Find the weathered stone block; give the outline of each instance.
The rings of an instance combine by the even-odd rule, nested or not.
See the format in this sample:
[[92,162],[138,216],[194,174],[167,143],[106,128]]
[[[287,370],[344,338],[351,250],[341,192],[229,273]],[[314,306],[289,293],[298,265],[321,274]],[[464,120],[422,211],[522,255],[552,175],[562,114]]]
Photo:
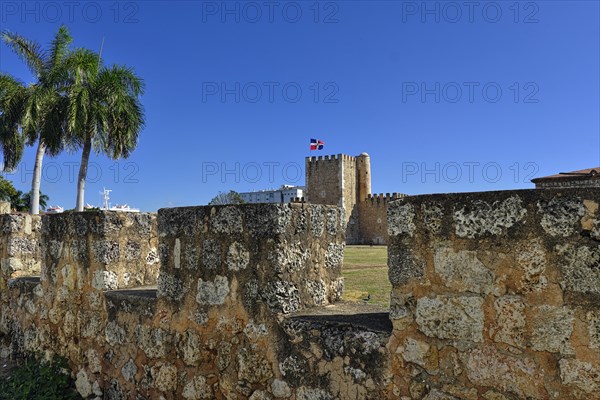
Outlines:
[[215,214],[211,221],[211,229],[216,233],[222,233],[227,234],[240,233],[243,231],[242,218],[242,214],[239,208],[231,206],[227,206],[219,209],[215,209]]
[[271,282],[267,287],[262,290],[261,294],[264,299],[271,310],[276,312],[289,313],[299,310],[301,305],[298,288],[296,285],[283,281]]
[[595,349],[600,349],[600,313],[597,311],[589,311],[586,315],[588,328],[588,332],[590,340],[589,347]]
[[464,250],[460,251],[455,251],[449,247],[444,246],[436,249],[434,257],[434,266],[436,273],[438,273],[447,287],[460,292],[489,293],[493,291],[494,278],[494,273],[487,268],[477,257],[477,252]]
[[0,203],[0,214],[10,214],[11,212],[11,206],[10,202],[3,201],[1,202]]
[[523,205],[522,199],[517,195],[502,200],[498,200],[491,203],[483,200],[474,200],[467,205],[459,209],[454,212],[455,230],[457,236],[464,237],[473,238],[487,234],[496,235],[502,234],[507,229],[522,221],[527,212]]
[[530,319],[531,329],[530,338],[532,349],[540,351],[546,351],[565,354],[573,354],[574,352],[570,339],[573,332],[574,315],[573,311],[565,307],[558,307],[542,305],[531,310],[531,315]]
[[574,292],[589,293],[600,293],[600,270],[598,266],[600,263],[600,247],[596,246],[576,246],[572,244],[566,243],[556,246],[556,251],[562,258],[559,265],[562,275],[560,283],[563,288]]
[[398,247],[390,247],[388,259],[388,276],[392,285],[405,285],[413,279],[421,278],[424,276],[425,266],[425,262],[418,257],[412,250],[402,246]]
[[425,226],[430,233],[436,234],[441,231],[444,218],[444,209],[442,205],[438,203],[433,202],[429,202],[421,205],[421,209],[423,214],[423,221]]
[[232,271],[239,271],[244,269],[248,266],[250,259],[250,254],[243,244],[237,242],[233,242],[229,247],[227,255],[227,264],[228,268]]
[[474,342],[483,342],[483,326],[484,318],[482,306],[483,306],[483,298],[476,296],[448,296],[440,295],[433,298],[421,298],[417,300],[416,315],[416,321],[420,331],[430,337],[445,339],[451,339],[466,340]]
[[516,251],[516,265],[522,272],[522,277],[518,285],[519,289],[525,293],[539,291],[547,287],[548,283],[548,279],[545,273],[547,265],[546,255],[547,251],[544,246],[541,239],[536,239],[517,246]]
[[213,392],[211,388],[207,383],[206,378],[202,376],[197,376],[185,383],[182,395],[186,400],[206,400],[213,399]]
[[538,203],[538,208],[541,215],[541,225],[545,232],[553,236],[567,237],[576,231],[576,226],[585,213],[585,207],[581,199],[568,199],[555,197],[549,200],[540,200]]
[[424,398],[423,396],[423,400],[458,400],[458,398],[447,393],[445,393],[436,389],[432,389]]
[[412,237],[416,228],[414,222],[415,212],[414,207],[410,204],[401,204],[398,202],[392,202],[388,208],[388,231],[390,236],[407,235]]
[[575,392],[576,398],[584,399],[597,398],[597,395],[600,390],[600,368],[591,364],[591,363],[575,359],[562,359],[559,361],[560,371],[560,376],[563,384],[575,387],[578,390]]
[[436,374],[438,367],[438,354],[437,347],[433,346],[426,342],[412,338],[408,338],[403,342],[402,346],[397,349],[396,352],[404,361],[416,364],[424,368],[429,374]]
[[495,319],[490,329],[490,336],[495,342],[504,343],[517,347],[524,347],[525,343],[524,340],[526,321],[525,310],[525,305],[523,299],[517,296],[502,296],[494,301]]
[[468,378],[472,382],[477,385],[491,387],[503,391],[512,393],[520,398],[543,399],[548,398],[544,383],[542,372],[531,359],[512,356],[503,354],[491,346],[486,346],[480,349],[475,349],[470,352],[466,365]]
[[331,269],[336,268],[340,268],[343,261],[343,256],[345,247],[344,243],[330,243],[328,246],[327,251],[325,255],[325,263],[326,267]]
[[230,291],[228,277],[220,276],[216,276],[215,281],[204,281],[200,278],[198,282],[196,300],[199,305],[220,305],[224,304],[226,298]]

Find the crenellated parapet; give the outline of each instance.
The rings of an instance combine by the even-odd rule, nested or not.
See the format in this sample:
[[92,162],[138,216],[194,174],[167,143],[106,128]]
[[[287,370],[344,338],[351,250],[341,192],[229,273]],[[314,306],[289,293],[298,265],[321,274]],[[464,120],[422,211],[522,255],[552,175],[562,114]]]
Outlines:
[[[49,358],[56,354],[67,358],[79,392],[84,398],[157,399],[319,399],[474,398],[589,399],[600,385],[600,271],[600,188],[552,189],[414,196],[387,201],[395,195],[378,196],[387,206],[374,208],[368,200],[361,203],[376,223],[386,214],[375,234],[385,226],[389,234],[388,276],[392,286],[390,315],[374,313],[339,314],[348,303],[334,305],[343,288],[344,215],[340,207],[310,204],[266,204],[163,209],[156,215],[97,212],[44,216],[37,225],[21,214],[0,216],[0,237],[3,249],[37,235],[42,277],[3,276],[5,285],[0,290],[0,356],[26,354]],[[135,286],[150,283],[158,270],[158,286]],[[150,250],[157,243],[160,264]]]
[[325,161],[330,161],[347,159],[349,156],[342,154],[338,154],[334,155],[314,156],[309,157],[305,158],[310,162]]
[[258,318],[266,312],[286,314],[310,307],[329,304],[339,300],[343,287],[341,275],[344,234],[340,208],[316,205],[307,207],[297,204],[258,204],[235,206],[170,208],[159,210],[158,227],[161,237],[161,270],[158,287],[158,297],[181,307],[185,304],[189,307],[183,317],[188,318],[190,312],[217,318],[224,308],[245,308],[249,318]]
[[373,205],[386,205],[392,201],[403,198],[407,196],[406,194],[398,193],[389,193],[369,194],[363,201],[367,203],[371,203]]
[[[383,382],[384,350],[388,332],[375,333],[359,328],[349,329],[316,322],[302,322],[289,315],[320,306],[329,306],[341,297],[343,285],[341,274],[345,236],[342,210],[334,206],[298,204],[254,204],[250,205],[189,207],[159,210],[158,214],[99,212],[70,213],[42,216],[39,234],[41,277],[9,278],[0,295],[0,354],[4,356],[22,354],[50,357],[56,354],[67,359],[75,377],[77,390],[85,398],[161,398],[170,399],[229,398],[248,399],[282,397],[310,398],[327,396],[342,398],[348,390],[380,391],[377,385]],[[322,354],[315,356],[304,351],[327,346],[330,339],[345,344],[333,350],[337,357],[349,357],[359,351],[351,364],[338,365]],[[25,225],[21,216],[4,216],[2,237],[24,232]],[[350,366],[365,373],[372,385],[357,383],[343,369]],[[326,384],[332,368],[338,376],[335,385]],[[310,362],[316,356],[327,366],[324,370]],[[327,329],[327,335],[321,338],[312,333]],[[374,359],[381,366],[376,369],[368,367]]]

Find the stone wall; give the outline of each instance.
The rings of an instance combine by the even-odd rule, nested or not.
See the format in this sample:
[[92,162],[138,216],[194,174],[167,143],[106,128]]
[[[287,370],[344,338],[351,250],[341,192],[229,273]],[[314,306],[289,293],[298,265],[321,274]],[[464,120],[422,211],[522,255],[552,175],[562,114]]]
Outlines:
[[56,214],[42,216],[42,260],[43,264],[41,280],[49,289],[56,286],[67,286],[69,291],[79,291],[88,286],[96,290],[112,290],[156,284],[159,270],[159,259],[156,215],[151,213],[128,213],[94,211],[90,212]]
[[389,277],[393,285],[390,316],[395,327],[389,344],[394,374],[394,393],[409,399],[600,399],[600,215],[599,211],[600,189],[585,189],[534,190],[417,196],[393,202],[389,211]]
[[[41,279],[17,277],[6,280],[0,296],[0,355],[30,353],[48,358],[55,354],[68,358],[79,392],[86,398],[125,399],[198,399],[303,400],[422,399],[429,400],[600,399],[600,189],[535,190],[416,196],[388,202],[389,278],[392,284],[390,318],[394,329],[373,320],[373,314],[327,315],[342,292],[341,268],[344,244],[344,216],[339,207],[303,204],[273,204],[163,209],[157,215],[97,212],[43,216],[41,222]],[[25,234],[25,224],[10,216],[15,228],[6,234]],[[161,268],[156,279],[157,253]]]
[[[2,301],[0,320],[0,353],[4,355],[13,353],[30,352],[39,354],[55,353],[78,361],[82,351],[98,334],[103,316],[103,291],[107,290],[155,284],[158,276],[158,265],[156,222],[156,215],[144,213],[85,212],[48,215],[31,219],[38,222],[31,231],[38,234],[36,242],[42,246],[37,255],[37,263],[41,265],[41,276],[9,279],[0,297]],[[4,217],[7,225],[26,234],[31,216],[13,213]]]
[[390,202],[406,195],[396,193],[390,194],[391,193],[381,194],[369,194],[365,200],[357,204],[359,220],[358,228],[357,243],[364,244],[384,245],[388,243],[388,232],[387,213]]
[[5,289],[9,279],[22,276],[34,276],[40,274],[41,259],[40,248],[41,221],[39,215],[31,215],[19,213],[17,214],[0,214],[0,290]]
[[130,287],[153,282],[144,272],[156,268],[152,248],[154,217],[146,214],[78,213],[42,217],[42,279],[11,279],[3,295],[0,313],[0,332],[3,354],[31,353],[48,358],[55,354],[68,358],[79,392],[86,398],[125,399],[298,399],[380,399],[385,380],[387,333],[346,324],[331,324],[294,314],[312,307],[338,301],[344,287],[340,272],[344,245],[343,213],[337,207],[295,204],[287,205],[270,204],[214,207],[194,207],[160,210],[158,214],[158,252],[161,266],[156,289]]

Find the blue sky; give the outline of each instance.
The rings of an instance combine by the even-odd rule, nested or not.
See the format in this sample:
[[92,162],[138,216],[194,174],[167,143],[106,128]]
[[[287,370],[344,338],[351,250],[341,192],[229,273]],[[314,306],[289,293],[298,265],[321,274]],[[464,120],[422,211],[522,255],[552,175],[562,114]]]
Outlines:
[[[325,149],[312,155],[370,153],[374,192],[403,192],[409,194],[530,188],[533,177],[600,165],[600,65],[600,10],[598,1],[480,1],[468,7],[465,2],[357,1],[237,2],[189,1],[38,2],[4,1],[0,4],[0,28],[14,31],[46,44],[62,22],[70,27],[76,45],[98,50],[104,37],[104,62],[132,65],[146,83],[145,106],[147,123],[136,151],[128,160],[112,161],[101,155],[93,158],[85,201],[97,205],[102,187],[113,189],[113,203],[125,202],[149,211],[164,207],[207,203],[218,191],[264,189],[286,184],[303,184],[304,157],[309,156],[309,138],[325,140]],[[52,204],[74,207],[76,188],[75,179],[80,153],[45,159],[42,191],[50,196]],[[0,48],[0,69],[30,83],[32,76],[3,44]],[[5,176],[22,190],[29,190],[34,151],[29,148],[18,171]]]

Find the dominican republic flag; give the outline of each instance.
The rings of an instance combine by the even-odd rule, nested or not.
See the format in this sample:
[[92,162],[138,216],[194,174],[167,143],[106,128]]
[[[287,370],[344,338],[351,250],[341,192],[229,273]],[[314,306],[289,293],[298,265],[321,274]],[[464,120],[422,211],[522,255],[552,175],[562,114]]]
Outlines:
[[310,150],[322,150],[324,146],[324,142],[320,140],[314,139],[310,139]]

